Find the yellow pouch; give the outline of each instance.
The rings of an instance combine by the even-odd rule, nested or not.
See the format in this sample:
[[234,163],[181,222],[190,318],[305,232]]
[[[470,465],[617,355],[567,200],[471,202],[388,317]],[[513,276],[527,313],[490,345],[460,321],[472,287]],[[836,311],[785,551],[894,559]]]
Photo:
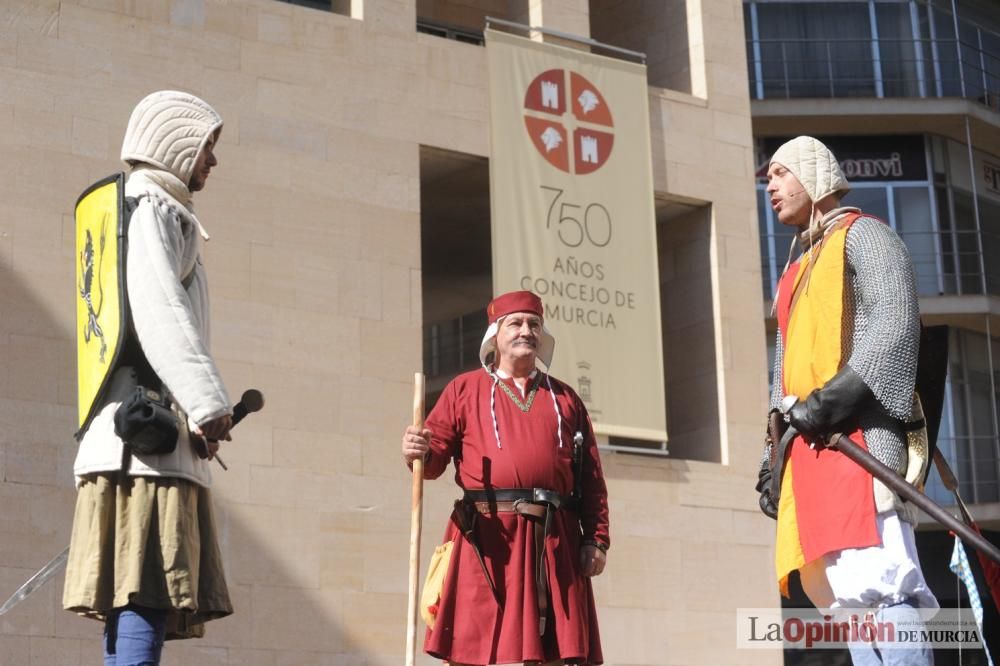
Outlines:
[[438,546],[431,557],[420,600],[420,610],[421,616],[429,628],[433,628],[436,619],[437,611],[445,578],[449,567],[454,541],[448,541]]

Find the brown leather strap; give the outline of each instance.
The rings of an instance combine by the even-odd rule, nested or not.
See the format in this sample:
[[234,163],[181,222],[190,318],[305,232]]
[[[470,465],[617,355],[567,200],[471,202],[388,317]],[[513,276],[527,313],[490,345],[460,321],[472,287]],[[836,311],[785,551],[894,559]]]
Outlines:
[[475,532],[475,518],[477,514],[467,511],[469,505],[463,500],[456,500],[453,513],[458,527],[475,554],[493,596],[498,605],[502,604],[494,582],[490,574],[478,544]]

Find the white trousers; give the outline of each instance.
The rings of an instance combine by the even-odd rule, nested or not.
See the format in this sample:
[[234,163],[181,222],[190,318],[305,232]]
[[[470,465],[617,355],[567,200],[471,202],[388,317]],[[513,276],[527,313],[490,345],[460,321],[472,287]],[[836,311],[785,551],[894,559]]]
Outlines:
[[805,593],[817,608],[882,608],[905,602],[917,608],[936,609],[940,606],[925,580],[920,567],[913,526],[900,520],[895,511],[877,514],[877,526],[883,545],[865,548],[847,549],[828,554],[800,569],[800,579]]

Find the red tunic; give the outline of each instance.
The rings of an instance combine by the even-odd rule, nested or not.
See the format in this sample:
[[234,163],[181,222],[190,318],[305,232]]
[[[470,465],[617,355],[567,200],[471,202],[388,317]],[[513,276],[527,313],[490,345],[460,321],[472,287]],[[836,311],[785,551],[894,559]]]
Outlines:
[[[607,493],[591,424],[582,401],[570,387],[552,377],[550,391],[543,375],[530,409],[525,413],[498,385],[493,396],[500,443],[498,447],[491,410],[492,377],[482,369],[462,374],[448,384],[425,423],[433,433],[430,456],[425,467],[425,478],[434,479],[444,472],[450,460],[455,459],[456,483],[464,489],[505,488],[546,488],[567,496],[573,491],[572,442],[576,431],[584,434],[583,501],[579,512],[563,509],[556,511],[546,545],[550,601],[548,628],[544,636],[539,637],[533,559],[535,539],[531,522],[515,513],[481,514],[475,527],[479,545],[500,597],[500,607],[495,601],[474,552],[451,519],[443,540],[455,542],[450,566],[446,575],[434,628],[428,630],[424,649],[435,657],[468,664],[499,664],[562,659],[572,663],[603,664],[591,579],[581,574],[580,553],[582,539],[595,539],[609,545]],[[553,393],[562,418],[561,445],[556,436],[557,424]],[[522,402],[526,401],[510,379],[504,381]]]

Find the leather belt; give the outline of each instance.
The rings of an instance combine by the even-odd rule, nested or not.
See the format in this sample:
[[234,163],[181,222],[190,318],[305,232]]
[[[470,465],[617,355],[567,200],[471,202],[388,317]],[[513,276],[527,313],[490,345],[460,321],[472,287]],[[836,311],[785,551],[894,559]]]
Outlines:
[[549,584],[546,564],[547,556],[545,547],[546,537],[550,533],[552,514],[567,503],[567,498],[554,491],[542,488],[530,489],[505,489],[465,490],[464,501],[474,506],[479,514],[510,512],[517,513],[532,521],[535,541],[534,560],[536,587],[536,598],[539,620],[539,635],[545,634],[549,602],[548,598]]

